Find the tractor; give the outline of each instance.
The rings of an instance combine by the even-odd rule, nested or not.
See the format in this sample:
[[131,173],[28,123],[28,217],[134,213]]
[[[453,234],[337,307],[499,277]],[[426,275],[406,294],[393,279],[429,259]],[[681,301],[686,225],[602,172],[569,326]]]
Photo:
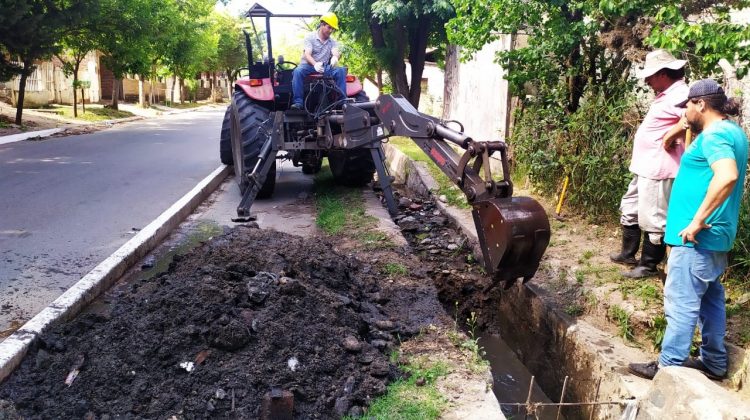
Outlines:
[[[269,198],[274,192],[277,160],[288,159],[306,174],[314,174],[320,170],[323,158],[327,158],[334,180],[348,186],[363,186],[371,182],[375,174],[389,212],[394,217],[398,212],[391,185],[393,181],[384,163],[383,142],[392,136],[410,137],[462,191],[471,205],[485,269],[493,278],[492,286],[503,282],[507,288],[520,278],[525,282],[533,277],[550,239],[550,228],[547,214],[539,203],[529,197],[513,197],[506,146],[503,141],[476,141],[464,133],[460,124],[454,129],[446,122],[419,112],[401,95],[382,95],[372,102],[364,93],[360,82],[353,74],[346,77],[346,98],[342,98],[332,80],[316,75],[305,81],[304,108],[292,108],[292,74],[295,63],[273,58],[270,28],[270,17],[295,18],[313,16],[294,14],[275,14],[256,3],[247,12],[247,18],[265,18],[267,55],[255,62],[250,34],[245,32],[248,61],[247,76],[236,81],[232,98],[223,122],[220,141],[220,157],[223,164],[232,165],[242,196],[235,221],[249,220],[252,202],[257,198]],[[499,179],[490,171],[490,157],[493,153],[499,155],[503,172]]]

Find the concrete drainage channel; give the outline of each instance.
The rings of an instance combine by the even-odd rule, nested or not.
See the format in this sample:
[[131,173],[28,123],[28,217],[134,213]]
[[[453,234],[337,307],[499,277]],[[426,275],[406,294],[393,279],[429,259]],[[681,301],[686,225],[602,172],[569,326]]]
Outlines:
[[[627,373],[627,362],[646,360],[647,355],[588,323],[568,317],[562,309],[553,307],[544,296],[549,292],[532,282],[522,285],[517,284],[508,290],[491,294],[483,304],[492,331],[498,335],[486,334],[482,340],[486,350],[503,352],[506,343],[534,377],[533,379],[552,400],[565,403],[561,414],[568,418],[627,419],[750,419],[750,404],[740,399],[736,394],[713,383],[696,370],[672,367],[663,369],[652,382]],[[386,143],[385,148],[391,174],[411,191],[419,195],[429,195],[438,187],[423,163],[415,163],[394,147]],[[503,407],[505,413],[513,417],[544,413],[537,418],[558,418],[559,406],[535,399],[530,390],[530,398],[510,406]],[[438,205],[460,228],[471,244],[476,256],[481,256],[472,218],[468,212],[451,208],[438,201]],[[505,375],[509,367],[493,363],[493,374]],[[550,275],[541,271],[536,276]],[[501,403],[509,400],[499,397]],[[491,353],[487,359],[494,360]]]

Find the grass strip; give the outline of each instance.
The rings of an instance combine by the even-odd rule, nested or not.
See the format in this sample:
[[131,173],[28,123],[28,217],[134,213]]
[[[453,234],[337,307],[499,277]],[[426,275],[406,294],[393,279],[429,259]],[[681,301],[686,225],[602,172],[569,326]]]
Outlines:
[[370,419],[386,419],[415,420],[437,419],[448,408],[448,401],[441,395],[436,386],[437,379],[448,374],[448,366],[442,362],[431,363],[425,360],[418,359],[405,365],[401,365],[400,369],[407,374],[408,379],[399,379],[388,386],[386,394],[376,399],[370,406],[363,417]]
[[453,206],[466,209],[470,208],[463,193],[413,141],[404,137],[392,137],[389,141],[392,145],[408,156],[412,160],[426,163],[429,171],[432,176],[438,184],[439,188],[437,192],[438,195],[443,195],[447,198],[447,203]]
[[360,242],[367,249],[380,249],[392,247],[393,243],[387,235],[377,229],[377,219],[366,213],[361,190],[337,185],[334,180],[327,161],[324,161],[323,166],[314,179],[314,189],[317,214],[316,223],[319,228],[329,235],[342,235]]

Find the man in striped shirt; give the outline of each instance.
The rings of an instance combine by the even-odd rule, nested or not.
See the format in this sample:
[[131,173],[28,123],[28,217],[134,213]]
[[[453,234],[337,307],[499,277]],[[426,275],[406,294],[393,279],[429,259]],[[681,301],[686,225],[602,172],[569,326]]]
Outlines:
[[342,98],[346,98],[346,68],[338,67],[340,52],[339,44],[331,38],[332,32],[338,29],[338,17],[333,13],[326,13],[321,18],[317,30],[305,37],[303,54],[299,65],[294,69],[292,82],[293,96],[292,109],[303,109],[304,79],[312,73],[320,73],[327,77],[332,77],[335,81]]

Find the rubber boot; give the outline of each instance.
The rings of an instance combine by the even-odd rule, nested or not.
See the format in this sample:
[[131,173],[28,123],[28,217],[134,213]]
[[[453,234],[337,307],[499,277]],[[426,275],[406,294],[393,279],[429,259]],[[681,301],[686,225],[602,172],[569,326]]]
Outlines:
[[641,231],[638,225],[629,225],[631,226],[622,225],[622,248],[620,252],[610,254],[610,260],[615,263],[632,266],[636,265],[638,262],[635,257],[636,254],[640,246],[641,238]]
[[628,272],[622,273],[623,276],[630,278],[642,278],[656,276],[660,273],[657,268],[657,265],[661,263],[665,256],[666,252],[666,245],[664,242],[662,237],[659,245],[654,244],[650,241],[648,233],[645,235],[640,261],[634,269]]

